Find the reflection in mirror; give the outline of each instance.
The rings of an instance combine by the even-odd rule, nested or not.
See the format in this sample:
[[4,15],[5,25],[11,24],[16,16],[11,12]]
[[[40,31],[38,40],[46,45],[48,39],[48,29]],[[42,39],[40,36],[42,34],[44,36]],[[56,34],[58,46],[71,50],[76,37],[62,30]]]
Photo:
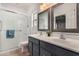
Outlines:
[[[53,7],[51,9],[52,12],[51,12],[51,14],[54,14],[52,15],[53,17],[51,17],[53,19],[53,31],[56,31],[56,32],[79,32],[78,26],[79,27],[78,23],[79,23],[79,18],[78,17],[79,17],[78,13],[79,14],[79,5],[75,3],[63,3],[63,4],[57,5],[55,7]],[[53,18],[54,17],[54,18]]]
[[56,16],[56,21],[55,19],[56,25],[56,29],[62,30],[60,29],[65,29],[65,19],[66,21],[65,17],[66,19],[65,15],[59,15],[61,16]]
[[38,29],[41,30],[48,30],[48,11],[44,11],[46,12],[43,12],[39,14],[38,15]]

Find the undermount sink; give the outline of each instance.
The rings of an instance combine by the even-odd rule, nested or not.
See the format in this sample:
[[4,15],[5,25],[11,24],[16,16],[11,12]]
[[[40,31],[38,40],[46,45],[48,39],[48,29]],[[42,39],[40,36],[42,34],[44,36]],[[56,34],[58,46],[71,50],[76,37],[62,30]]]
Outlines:
[[39,38],[44,39],[48,41],[49,41],[49,40],[54,42],[57,43],[65,44],[74,45],[74,46],[77,45],[78,47],[79,41],[79,40],[75,39],[68,38],[64,39],[60,39],[60,37],[51,36],[49,37],[45,35],[40,35],[36,34],[34,35],[38,37]]
[[66,42],[66,40],[60,39],[54,39],[53,41],[55,42],[62,43]]
[[54,42],[67,44],[77,46],[79,47],[79,40],[72,39],[68,38],[64,39],[66,40],[61,39],[57,39],[53,40]]
[[77,44],[78,47],[79,44],[79,40],[77,39],[66,39],[66,41],[72,44]]

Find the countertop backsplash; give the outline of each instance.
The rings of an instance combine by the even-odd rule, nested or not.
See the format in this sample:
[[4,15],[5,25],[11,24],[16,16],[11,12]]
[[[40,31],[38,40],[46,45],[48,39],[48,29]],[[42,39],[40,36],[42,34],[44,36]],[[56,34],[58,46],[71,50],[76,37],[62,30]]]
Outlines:
[[[65,38],[78,39],[79,39],[79,33],[72,33],[60,32],[52,32],[51,36],[58,37],[60,37],[61,34],[63,34]],[[47,33],[46,32],[42,32],[42,36],[43,35],[47,36]],[[39,33],[40,35],[40,32]]]

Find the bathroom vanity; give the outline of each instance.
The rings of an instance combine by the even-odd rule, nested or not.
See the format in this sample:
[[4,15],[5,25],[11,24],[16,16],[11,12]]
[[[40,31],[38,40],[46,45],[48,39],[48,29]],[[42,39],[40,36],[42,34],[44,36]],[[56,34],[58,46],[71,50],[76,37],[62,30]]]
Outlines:
[[32,56],[79,56],[79,46],[77,46],[79,43],[78,42],[79,40],[75,41],[77,40],[72,39],[68,39],[64,40],[60,39],[57,37],[51,37],[39,36],[35,35],[31,35],[27,38],[29,38],[29,50]]
[[[42,31],[47,32],[47,31],[54,32],[62,32],[60,33],[65,32],[71,33],[69,32],[74,33],[79,33],[79,4],[75,3],[61,3],[63,4],[58,4],[54,6],[53,6],[46,10],[38,14],[38,31]],[[79,56],[79,45],[78,47],[79,43],[79,39],[74,39],[68,38],[62,39],[64,38],[63,35],[63,33],[61,37],[57,37],[51,36],[50,37],[42,35],[37,35],[37,34],[35,35],[31,35],[28,37],[29,41],[29,50],[31,54],[31,55],[36,56]]]

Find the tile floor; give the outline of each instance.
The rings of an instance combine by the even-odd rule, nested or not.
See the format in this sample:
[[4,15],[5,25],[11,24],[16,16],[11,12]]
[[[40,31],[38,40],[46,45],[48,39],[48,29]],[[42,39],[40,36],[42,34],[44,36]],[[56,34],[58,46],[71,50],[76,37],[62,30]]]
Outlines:
[[30,56],[30,53],[27,51],[21,52],[21,50],[20,49],[16,49],[16,50],[5,53],[0,53],[0,56]]

